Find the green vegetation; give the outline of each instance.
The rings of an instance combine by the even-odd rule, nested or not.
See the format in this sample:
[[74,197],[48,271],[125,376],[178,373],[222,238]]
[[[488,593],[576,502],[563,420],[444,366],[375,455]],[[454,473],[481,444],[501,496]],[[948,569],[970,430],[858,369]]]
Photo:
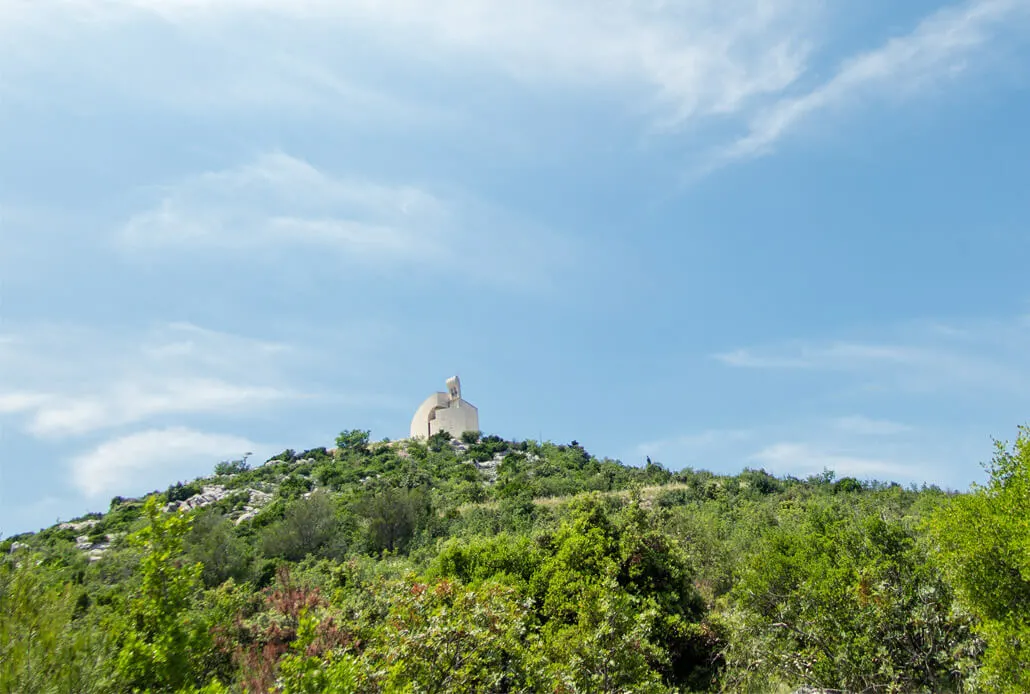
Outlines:
[[[366,430],[343,431],[334,449],[286,450],[262,466],[221,462],[208,479],[175,485],[141,499],[113,498],[108,512],[79,519],[80,525],[6,539],[0,563],[0,693],[121,692],[283,692],[785,692],[804,686],[860,692],[1029,691],[1030,682],[1030,432],[1022,428],[1014,445],[999,445],[985,485],[965,494],[824,475],[778,478],[754,469],[731,477],[689,468],[675,473],[654,462],[637,468],[590,455],[581,445],[506,441],[476,432],[418,442],[372,442]],[[81,535],[108,548],[99,557],[75,548]]]

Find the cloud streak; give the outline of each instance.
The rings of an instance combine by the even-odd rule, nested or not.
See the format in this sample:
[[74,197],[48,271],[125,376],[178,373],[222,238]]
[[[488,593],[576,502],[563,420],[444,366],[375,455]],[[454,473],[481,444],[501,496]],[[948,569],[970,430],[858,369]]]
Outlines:
[[271,387],[240,386],[213,379],[176,379],[172,381],[158,381],[148,384],[136,382],[119,384],[107,391],[78,397],[59,396],[53,397],[40,396],[32,408],[33,413],[26,430],[36,437],[48,438],[78,435],[145,421],[165,415],[204,414],[249,411],[280,401],[295,399],[300,396],[290,391]]
[[874,383],[879,387],[916,391],[963,390],[967,392],[1000,392],[1024,394],[1030,386],[1030,324],[1023,315],[1008,319],[983,320],[950,326],[939,324],[915,324],[893,328],[891,337],[874,341],[852,340],[797,340],[782,344],[734,349],[712,355],[715,360],[730,368],[758,371],[795,371],[800,376],[807,373],[832,372]]
[[809,442],[774,442],[748,457],[748,461],[760,465],[769,472],[775,474],[816,474],[825,469],[831,470],[839,476],[852,476],[860,478],[888,480],[907,479],[929,479],[931,470],[922,464],[908,460],[894,460],[887,458],[872,457],[824,448]]
[[361,178],[334,175],[304,160],[274,151],[238,167],[200,174],[161,189],[159,201],[152,207],[133,215],[116,234],[116,245],[130,257],[162,258],[167,252],[188,253],[207,258],[213,253],[227,257],[263,255],[278,262],[281,251],[306,252],[323,262],[379,272],[393,270],[414,271],[430,277],[517,290],[544,291],[574,264],[603,264],[605,252],[599,244],[589,247],[523,221],[461,192],[435,193],[414,185],[385,184]]
[[[23,34],[27,28],[72,23],[102,33],[155,20],[197,40],[203,51],[211,29],[219,29],[221,45],[258,58],[257,45],[276,44],[276,37],[305,35],[314,40],[293,43],[293,54],[303,56],[284,65],[280,58],[260,57],[261,70],[251,70],[245,60],[225,65],[221,92],[235,98],[261,93],[245,86],[260,74],[277,95],[292,81],[308,87],[305,91],[338,91],[338,100],[376,101],[383,97],[353,84],[346,45],[370,43],[406,71],[420,64],[446,64],[451,70],[466,73],[488,69],[522,85],[629,89],[666,125],[678,126],[700,116],[735,113],[763,94],[777,93],[794,82],[805,69],[810,42],[806,34],[819,17],[819,4],[811,0],[699,0],[690,3],[608,2],[600,6],[586,0],[526,0],[517,5],[491,0],[443,0],[429,4],[413,0],[378,2],[371,0],[81,0],[71,3],[58,0],[41,0],[7,18]],[[325,44],[321,30],[327,27],[352,39]],[[175,71],[165,68],[162,83],[175,83]],[[246,25],[252,37],[236,34],[233,28]],[[143,54],[140,58],[155,67],[156,58]],[[306,102],[303,93],[295,93],[292,101]],[[208,80],[208,74],[198,76],[202,85]],[[215,72],[226,61],[215,61]]]
[[238,456],[259,450],[261,445],[242,437],[207,433],[183,427],[170,427],[139,432],[106,441],[90,451],[74,458],[71,462],[73,483],[90,498],[117,491],[123,493],[129,488],[137,487],[158,471],[164,480],[193,471],[200,465]]
[[721,165],[736,160],[764,155],[772,151],[774,145],[816,114],[882,95],[891,97],[904,96],[962,73],[983,49],[1010,24],[1023,24],[1030,16],[1030,6],[1021,0],[972,0],[959,5],[943,9],[926,18],[909,34],[891,39],[878,48],[845,61],[830,80],[801,95],[782,98],[769,107],[760,109],[751,120],[748,133],[721,151],[716,158],[716,164]]
[[745,467],[757,467],[777,475],[807,476],[829,469],[842,476],[919,482],[933,480],[943,461],[952,462],[956,457],[955,452],[926,444],[927,431],[904,423],[860,415],[835,417],[787,417],[777,422],[767,422],[747,428],[703,430],[639,445],[634,452],[635,457],[650,456],[673,469],[692,467],[733,474]]
[[[107,430],[169,416],[243,413],[305,396],[287,386],[279,373],[281,356],[288,351],[284,345],[221,333],[182,323],[172,323],[155,330],[137,346],[86,331],[50,329],[42,330],[11,343],[1,372],[10,390],[0,390],[0,414],[21,419],[25,432],[39,438],[63,438]],[[76,359],[70,368],[66,351],[69,344],[75,344]],[[254,384],[254,373],[261,373],[266,382]]]
[[[623,113],[637,118],[642,131],[682,135],[701,156],[700,173],[773,152],[777,144],[819,116],[881,100],[906,99],[985,64],[1000,39],[1027,28],[1030,10],[1023,0],[971,0],[946,6],[920,20],[911,31],[841,61],[828,79],[824,46],[833,45],[833,16],[817,0],[696,0],[685,4],[635,1],[529,0],[516,4],[487,0],[391,0],[39,0],[3,10],[0,32],[9,48],[0,60],[0,90],[11,104],[45,98],[30,86],[55,76],[109,95],[111,103],[158,103],[164,109],[208,114],[225,106],[237,114],[274,113],[310,120],[330,114],[334,121],[361,122],[381,130],[388,122],[404,127],[496,138],[507,128],[483,127],[482,118],[510,116],[493,112],[476,97],[485,79],[527,96],[569,100],[600,95],[617,98]],[[334,237],[340,243],[372,239],[390,245],[388,230],[288,219],[280,232]],[[174,205],[145,219],[149,227],[178,223]],[[54,88],[45,99],[62,99],[78,91]],[[40,45],[62,45],[70,53],[39,50]],[[527,124],[508,121],[506,126],[524,129]]]
[[343,256],[371,262],[386,259],[421,259],[436,256],[443,241],[442,230],[451,214],[449,206],[431,194],[412,186],[390,186],[332,177],[307,162],[275,151],[237,168],[201,174],[165,189],[158,205],[134,216],[123,227],[118,240],[130,250],[181,248],[235,250],[279,244],[320,246],[338,251]]

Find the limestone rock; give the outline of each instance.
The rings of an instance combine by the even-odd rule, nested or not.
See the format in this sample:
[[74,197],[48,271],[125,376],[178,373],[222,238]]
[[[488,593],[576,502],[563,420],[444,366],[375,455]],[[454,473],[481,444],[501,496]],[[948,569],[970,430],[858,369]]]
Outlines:
[[99,520],[95,519],[88,519],[77,522],[68,522],[62,523],[57,526],[59,530],[65,530],[82,531],[93,527],[99,523]]
[[165,512],[173,512],[181,509],[192,510],[213,504],[220,500],[229,494],[233,490],[226,490],[225,486],[217,485],[211,486],[204,486],[201,493],[194,495],[183,501],[171,502],[164,507]]
[[114,536],[107,534],[102,542],[93,543],[86,534],[76,537],[76,548],[81,551],[86,553],[89,561],[94,562],[100,559],[107,550],[110,549]]

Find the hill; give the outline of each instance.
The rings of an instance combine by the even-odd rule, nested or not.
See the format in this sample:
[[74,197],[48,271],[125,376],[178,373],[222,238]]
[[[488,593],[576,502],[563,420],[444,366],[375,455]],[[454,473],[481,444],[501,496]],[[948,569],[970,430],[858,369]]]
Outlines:
[[0,692],[253,692],[534,691],[559,692],[785,691],[804,686],[859,691],[1026,690],[1030,609],[1030,553],[1025,526],[1030,504],[1030,441],[1023,430],[1013,448],[998,447],[989,487],[964,494],[835,476],[831,471],[802,480],[749,469],[733,476],[689,469],[674,472],[655,462],[639,468],[590,455],[580,444],[517,442],[467,432],[460,441],[441,434],[426,441],[371,442],[366,431],[341,432],[333,449],[288,450],[254,468],[243,461],[223,461],[210,475],[135,499],[115,497],[108,510],[0,542]]

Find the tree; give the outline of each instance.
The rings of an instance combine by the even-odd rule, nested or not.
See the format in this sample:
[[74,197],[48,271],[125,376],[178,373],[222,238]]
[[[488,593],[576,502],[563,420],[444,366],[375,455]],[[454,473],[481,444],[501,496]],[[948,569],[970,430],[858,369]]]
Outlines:
[[340,433],[336,440],[337,449],[341,452],[350,452],[362,454],[367,452],[368,445],[370,438],[370,431],[354,429],[355,430],[346,430]]
[[430,584],[414,581],[394,593],[389,616],[375,637],[376,644],[365,654],[371,668],[385,668],[382,684],[384,691],[453,692],[524,691],[526,678],[523,641],[527,633],[528,607],[511,587],[492,583],[481,584],[473,590],[453,581],[445,579]]
[[214,469],[214,475],[228,476],[242,473],[248,471],[250,468],[245,459],[240,460],[222,461],[217,464]]
[[386,488],[377,493],[367,495],[357,506],[357,511],[366,521],[368,547],[373,552],[379,553],[384,551],[393,552],[406,550],[418,531],[426,527],[432,518],[432,504],[428,492],[422,488]]
[[124,615],[119,617],[112,626],[119,632],[119,650],[116,661],[117,673],[130,691],[172,692],[199,683],[196,668],[211,648],[207,625],[191,612],[194,599],[201,587],[202,566],[198,563],[188,564],[182,560],[183,541],[190,529],[190,519],[182,513],[162,514],[155,495],[146,500],[143,510],[149,524],[129,537],[130,543],[142,551],[139,573],[140,583],[126,601]]
[[1030,428],[1021,427],[1011,451],[1004,443],[996,442],[996,454],[986,468],[990,478],[986,486],[975,485],[970,495],[957,496],[931,516],[929,527],[938,548],[937,555],[962,604],[978,618],[977,630],[987,642],[982,678],[985,689],[1014,692],[1030,691],[1030,544]]
[[260,540],[261,552],[268,557],[280,557],[290,561],[298,561],[309,555],[321,552],[342,553],[343,548],[339,522],[336,517],[337,505],[330,496],[322,492],[314,492],[309,497],[296,500],[288,507],[282,520],[267,527],[262,534]]
[[48,566],[42,556],[24,551],[11,558],[0,558],[0,692],[27,694],[50,692],[99,692],[109,688],[109,641],[105,633],[84,620],[76,621],[76,613],[82,603],[83,593],[56,570]]
[[547,691],[615,693],[632,692],[656,694],[669,691],[652,665],[663,660],[665,655],[653,631],[658,612],[653,602],[635,599],[623,590],[611,579],[590,581],[581,595],[581,602],[573,623],[549,622],[542,631],[548,684]]
[[568,651],[559,649],[551,658],[559,662],[564,658],[586,658],[590,648],[614,648],[620,652],[619,669],[632,679],[632,686],[615,674],[608,656],[599,655],[600,660],[583,661],[580,667],[597,679],[577,680],[576,687],[605,691],[609,687],[645,690],[664,676],[668,683],[705,684],[711,677],[712,645],[702,626],[704,604],[692,583],[693,575],[685,554],[669,536],[654,528],[661,520],[634,502],[617,515],[606,511],[599,496],[578,499],[570,505],[570,513],[548,542],[547,554],[530,580],[530,587],[546,623],[543,629],[544,639],[551,644],[581,644]]
[[954,691],[961,688],[976,647],[965,619],[951,612],[952,594],[940,573],[930,563],[911,526],[883,505],[870,512],[858,506],[853,497],[836,495],[824,485],[825,492],[802,506],[783,509],[777,520],[764,530],[756,552],[745,560],[729,599],[734,608],[726,615],[732,632],[726,655],[729,685],[732,689],[768,691],[771,683],[857,691]]
[[183,501],[193,496],[202,492],[202,486],[196,481],[184,484],[181,480],[174,485],[169,486],[165,493],[166,498],[168,502]]
[[249,567],[249,558],[246,544],[235,534],[235,527],[229,519],[214,509],[206,509],[196,515],[186,542],[187,554],[190,559],[203,565],[202,578],[205,585],[211,587],[219,585],[230,578],[240,581],[246,577]]

